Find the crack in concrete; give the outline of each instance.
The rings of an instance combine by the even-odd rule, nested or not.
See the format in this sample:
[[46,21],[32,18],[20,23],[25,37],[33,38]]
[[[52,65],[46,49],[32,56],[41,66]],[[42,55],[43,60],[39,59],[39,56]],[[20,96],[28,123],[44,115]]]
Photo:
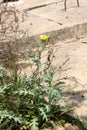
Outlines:
[[53,22],[59,25],[63,25],[63,23],[59,22],[56,21],[50,18],[47,18],[40,15],[29,13],[36,16],[42,18],[51,22]]
[[[29,8],[30,8],[24,9],[24,11],[31,11],[32,10],[48,6],[53,4],[58,4],[59,3],[59,1],[56,1],[56,2],[46,3],[46,4],[37,5]],[[61,1],[60,1],[61,2]]]

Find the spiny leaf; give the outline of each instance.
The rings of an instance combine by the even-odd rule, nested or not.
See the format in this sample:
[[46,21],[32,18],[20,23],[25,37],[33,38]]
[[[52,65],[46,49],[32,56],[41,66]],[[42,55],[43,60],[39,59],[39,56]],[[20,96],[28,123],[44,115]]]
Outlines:
[[12,87],[12,83],[8,83],[10,84],[5,84],[5,85],[0,87],[0,93],[4,92],[4,90],[7,90],[11,88]]
[[47,122],[48,120],[47,115],[48,114],[44,112],[46,111],[42,108],[39,108],[41,116],[43,117],[41,118]]
[[30,130],[39,130],[38,127],[38,120],[35,116],[35,118],[31,120],[30,126]]

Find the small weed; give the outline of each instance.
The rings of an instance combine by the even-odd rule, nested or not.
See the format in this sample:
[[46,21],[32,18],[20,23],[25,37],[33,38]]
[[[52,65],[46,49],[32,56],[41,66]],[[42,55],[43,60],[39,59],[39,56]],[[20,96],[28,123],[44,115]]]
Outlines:
[[[2,32],[8,39],[7,40],[8,44],[4,43],[7,41],[3,41],[3,39],[2,38],[0,42],[3,48],[5,44],[7,48],[3,50],[7,49],[5,55],[2,55],[2,57],[1,61],[3,61],[4,58],[5,60],[5,64],[1,64],[3,63],[1,62],[0,69],[0,129],[3,130],[39,130],[39,129],[44,127],[45,126],[54,126],[55,119],[59,124],[63,125],[65,122],[65,120],[61,119],[58,122],[58,118],[62,116],[70,110],[65,107],[66,106],[61,106],[59,102],[63,101],[62,92],[63,87],[61,86],[64,86],[64,82],[59,81],[59,80],[54,83],[53,80],[55,73],[55,69],[51,65],[51,53],[48,54],[46,65],[44,69],[42,69],[41,58],[42,53],[45,48],[45,42],[46,44],[49,38],[47,35],[40,35],[40,40],[42,40],[41,42],[37,41],[36,42],[36,52],[31,52],[31,54],[27,57],[26,57],[30,62],[34,63],[35,68],[31,75],[29,76],[24,75],[20,75],[16,64],[16,59],[13,54],[11,49],[11,43],[12,45],[16,44],[13,48],[16,50],[17,40],[19,40],[14,36],[19,36],[20,34],[19,35],[20,30],[18,30],[19,25],[18,18],[15,11],[13,10],[6,10],[6,8],[4,8],[5,10],[1,12],[0,13],[0,27],[1,25]],[[11,24],[8,24],[8,18],[10,17],[3,17],[6,19],[2,19],[2,15],[7,16],[7,13],[14,18],[14,25],[12,21],[11,20]],[[9,37],[12,36],[15,38],[15,43],[12,37]],[[11,33],[8,37],[9,31],[11,31]],[[60,67],[60,71],[61,69],[63,67]],[[62,65],[63,66],[67,61]]]
[[82,124],[83,124],[84,129],[87,130],[87,120],[84,120]]
[[61,119],[57,122],[59,125],[64,125],[65,124],[65,120]]
[[[32,54],[28,57],[27,58],[32,61],[35,65],[36,66],[34,71],[31,76],[27,77],[24,75],[25,76],[20,76],[17,69],[14,67],[10,69],[9,68],[10,74],[3,69],[1,65],[0,72],[0,79],[1,77],[0,84],[0,127],[2,130],[6,129],[6,130],[10,129],[11,130],[15,129],[19,129],[23,127],[24,126],[27,128],[25,129],[35,130],[39,130],[44,124],[53,125],[53,117],[54,119],[57,114],[57,117],[55,118],[58,118],[58,114],[61,115],[61,111],[64,109],[58,104],[57,106],[56,101],[57,103],[62,99],[61,92],[62,94],[61,84],[65,84],[59,81],[57,81],[54,85],[53,82],[53,77],[55,73],[55,70],[49,66],[42,70],[41,67],[42,67],[41,62],[41,54],[43,50],[43,46],[41,45],[44,43],[42,43],[38,47],[36,43],[37,48],[37,52],[35,53],[30,53]],[[60,123],[62,124],[64,123],[61,119]]]

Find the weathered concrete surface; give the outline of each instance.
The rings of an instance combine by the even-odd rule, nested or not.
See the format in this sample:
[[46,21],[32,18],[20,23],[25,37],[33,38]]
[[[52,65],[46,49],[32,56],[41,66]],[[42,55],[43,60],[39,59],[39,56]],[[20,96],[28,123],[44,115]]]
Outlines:
[[[83,35],[87,34],[87,1],[85,0],[80,0],[80,5],[79,9],[76,5],[76,0],[68,0],[67,3],[67,11],[64,11],[64,0],[30,0],[32,1],[24,0],[20,0],[17,2],[11,2],[7,4],[10,6],[15,5],[16,7],[17,8],[26,12],[28,17],[26,19],[23,23],[20,24],[20,26],[23,30],[27,31],[30,37],[31,45],[39,35],[40,34],[48,34],[50,38],[49,43],[55,44],[54,43],[59,41],[68,39],[72,38],[76,38]],[[44,6],[42,5],[46,5],[48,6],[41,7],[34,9],[34,7],[40,6]],[[30,9],[32,10],[29,10]],[[30,47],[30,44],[29,45]]]
[[[57,72],[55,76],[55,81],[58,78],[63,79],[61,78],[66,77],[65,83],[66,82],[68,86],[67,87],[66,86],[64,92],[65,90],[66,103],[67,103],[75,107],[74,113],[71,114],[77,117],[78,117],[83,120],[86,119],[87,121],[87,48],[86,50],[87,44],[87,37],[79,40],[73,41],[72,41],[65,43],[60,43],[60,45],[56,46],[54,50],[54,53],[55,57],[52,63],[52,65],[58,68],[60,67],[58,66],[62,66],[61,73]],[[65,60],[66,61],[67,61],[65,64],[63,64]],[[67,59],[68,59],[69,59],[68,62]]]
[[[78,115],[82,120],[85,119],[87,120],[87,59],[87,43],[87,37],[80,39],[79,38],[79,37],[87,35],[87,1],[85,0],[80,0],[80,6],[78,9],[76,6],[76,1],[74,0],[68,0],[67,3],[68,7],[66,13],[64,10],[64,5],[63,1],[58,1],[56,5],[56,3],[49,5],[46,6],[42,8],[38,8],[33,10],[29,10],[28,8],[38,5],[38,2],[34,3],[36,1],[31,2],[31,6],[28,0],[26,0],[26,4],[24,6],[24,1],[20,1],[18,4],[16,1],[16,6],[21,10],[27,10],[28,17],[26,18],[25,22],[20,25],[22,29],[29,32],[29,36],[31,36],[30,43],[28,44],[25,43],[19,46],[20,49],[22,45],[22,48],[26,46],[27,49],[30,48],[30,44],[32,44],[31,38],[34,41],[33,39],[35,39],[41,34],[45,33],[49,35],[50,39],[49,43],[53,44],[57,42],[57,44],[53,46],[54,52],[55,57],[52,63],[55,67],[57,67],[61,64],[62,64],[65,58],[69,57],[69,61],[64,65],[65,69],[61,71],[61,75],[58,74],[60,73],[56,73],[55,78],[55,79],[59,78],[68,77],[66,81],[68,85],[68,87],[66,87],[65,95],[66,99],[67,102],[75,107],[76,116]],[[78,39],[80,40],[75,41],[59,42],[60,41],[64,41],[71,38]],[[39,1],[39,5],[43,5],[45,1],[46,2],[50,3],[49,2],[48,0],[44,1],[45,0],[41,1],[43,2]],[[29,70],[30,69],[26,68],[22,70],[28,73]],[[12,3],[8,4],[12,6]]]
[[[24,8],[27,9],[29,16],[27,19],[28,25],[32,22],[34,30],[38,31],[35,33],[32,29],[32,34],[35,34],[47,32],[57,30],[63,28],[67,26],[69,27],[75,25],[85,23],[87,20],[87,14],[85,13],[87,10],[87,2],[84,0],[80,0],[80,6],[78,9],[76,6],[76,0],[74,2],[73,0],[67,1],[67,11],[64,11],[64,1],[54,0],[50,0],[50,3],[54,1],[55,3],[51,5],[47,5],[46,7],[34,9],[30,11],[28,11],[28,8],[37,6],[38,5],[43,5],[49,3],[49,0],[46,0],[41,2],[41,0],[38,1],[34,0],[30,1],[26,0],[22,1],[21,0],[18,2],[15,3],[19,3],[18,8],[23,9],[22,4],[21,6],[21,2],[23,2],[23,5],[27,5],[28,7]],[[32,20],[31,18],[32,16]],[[43,23],[42,21],[43,19]],[[26,27],[26,24],[25,25]]]

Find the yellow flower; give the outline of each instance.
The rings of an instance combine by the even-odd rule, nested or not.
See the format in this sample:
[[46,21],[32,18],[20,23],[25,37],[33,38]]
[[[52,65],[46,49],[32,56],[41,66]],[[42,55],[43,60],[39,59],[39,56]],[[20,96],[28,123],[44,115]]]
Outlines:
[[50,38],[46,35],[40,35],[40,39],[43,41],[49,40],[47,39]]

